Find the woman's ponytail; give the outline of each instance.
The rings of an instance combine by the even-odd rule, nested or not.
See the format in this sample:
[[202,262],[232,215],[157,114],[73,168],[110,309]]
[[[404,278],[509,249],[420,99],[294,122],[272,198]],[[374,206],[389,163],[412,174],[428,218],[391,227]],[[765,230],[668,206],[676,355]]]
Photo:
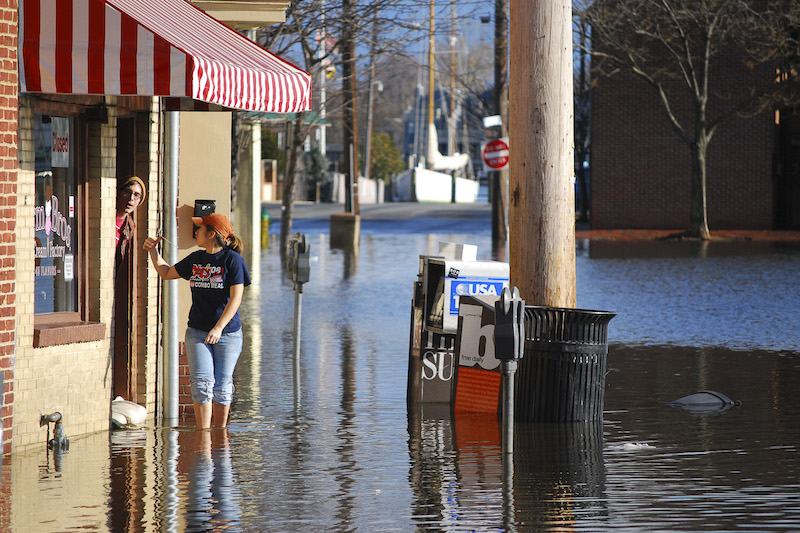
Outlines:
[[[224,238],[218,233],[216,233],[216,242],[220,247],[230,249],[235,251],[240,254],[244,251],[244,245],[242,241],[232,233],[225,238]],[[215,231],[213,228],[209,227],[210,231]]]
[[229,234],[225,247],[233,250],[240,254],[243,252],[244,248],[243,242],[238,237],[233,234]]

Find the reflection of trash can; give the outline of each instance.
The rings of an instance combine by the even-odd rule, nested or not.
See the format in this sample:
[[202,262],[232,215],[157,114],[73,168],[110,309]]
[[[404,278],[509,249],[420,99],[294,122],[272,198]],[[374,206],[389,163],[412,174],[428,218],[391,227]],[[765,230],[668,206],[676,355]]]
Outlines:
[[535,306],[526,306],[525,339],[525,354],[518,364],[515,409],[517,420],[546,422],[602,420],[608,347],[607,338],[608,323],[616,314],[610,312]]

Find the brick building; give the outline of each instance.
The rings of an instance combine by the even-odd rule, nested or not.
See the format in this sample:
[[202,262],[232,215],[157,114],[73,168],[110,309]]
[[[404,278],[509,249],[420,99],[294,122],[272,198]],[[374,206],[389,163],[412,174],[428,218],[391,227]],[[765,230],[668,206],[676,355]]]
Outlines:
[[[590,195],[592,228],[668,229],[685,230],[689,226],[691,162],[690,150],[672,128],[654,90],[639,79],[623,72],[610,77],[597,78],[592,91],[592,110]],[[790,109],[749,116],[736,116],[721,124],[710,142],[707,155],[707,210],[709,230],[720,229],[764,229],[800,227],[800,130],[797,112]],[[735,99],[750,90],[757,78],[774,76],[774,70],[764,68],[744,72],[739,62],[722,60],[714,65],[711,75],[711,94],[725,93]],[[685,99],[670,99],[684,126],[691,132],[689,116],[691,103],[686,88],[677,83],[667,88],[671,95],[687,94]],[[712,99],[708,104],[712,115],[718,102]]]
[[15,355],[17,332],[17,214],[18,183],[17,174],[18,74],[16,54],[17,44],[17,8],[15,0],[3,0],[0,4],[0,196],[0,375],[3,379],[1,416],[3,443],[11,440],[14,395]]
[[[178,157],[180,192],[176,205],[179,217],[190,217],[196,198],[216,198],[218,212],[230,213],[230,108],[283,112],[306,109],[310,101],[310,78],[301,70],[274,57],[182,0],[0,0],[0,215],[0,377],[4,378],[2,412],[4,453],[45,442],[49,433],[40,425],[40,415],[61,412],[70,437],[109,430],[113,367],[121,363],[113,347],[115,216],[118,178],[136,174],[147,184],[148,196],[136,212],[138,250],[145,236],[164,228],[165,173],[171,157]],[[161,297],[161,282],[141,252],[135,260],[138,267],[131,307],[135,319],[127,379],[130,399],[146,406],[152,419],[164,403]],[[194,246],[190,225],[182,224],[176,243],[181,258]],[[178,112],[180,150],[169,143],[168,110]],[[216,86],[216,78],[238,68],[253,73]],[[259,70],[281,80],[281,88],[260,87]],[[287,1],[271,0],[250,4],[268,6],[282,17]],[[225,57],[228,63],[201,74],[212,57]],[[188,309],[188,288],[183,288],[183,320]],[[181,25],[204,30],[182,32]],[[169,17],[160,16],[158,10],[172,10]],[[222,52],[209,47],[232,47]],[[204,40],[204,31],[215,36]]]

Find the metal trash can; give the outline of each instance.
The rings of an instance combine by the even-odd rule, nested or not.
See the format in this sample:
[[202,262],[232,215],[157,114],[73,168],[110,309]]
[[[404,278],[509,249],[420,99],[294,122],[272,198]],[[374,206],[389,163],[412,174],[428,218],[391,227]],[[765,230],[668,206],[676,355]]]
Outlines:
[[519,362],[515,400],[516,419],[522,421],[549,422],[582,421],[602,420],[608,347],[607,336],[608,323],[617,314],[610,312],[538,306],[525,306],[525,355]]

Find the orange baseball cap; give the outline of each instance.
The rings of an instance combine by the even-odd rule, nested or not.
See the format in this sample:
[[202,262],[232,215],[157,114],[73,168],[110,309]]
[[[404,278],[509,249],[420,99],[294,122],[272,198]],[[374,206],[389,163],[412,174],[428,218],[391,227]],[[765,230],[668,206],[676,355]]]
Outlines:
[[217,213],[212,213],[202,217],[192,217],[192,222],[198,226],[210,226],[224,239],[233,234],[233,228],[228,218],[221,214]]

